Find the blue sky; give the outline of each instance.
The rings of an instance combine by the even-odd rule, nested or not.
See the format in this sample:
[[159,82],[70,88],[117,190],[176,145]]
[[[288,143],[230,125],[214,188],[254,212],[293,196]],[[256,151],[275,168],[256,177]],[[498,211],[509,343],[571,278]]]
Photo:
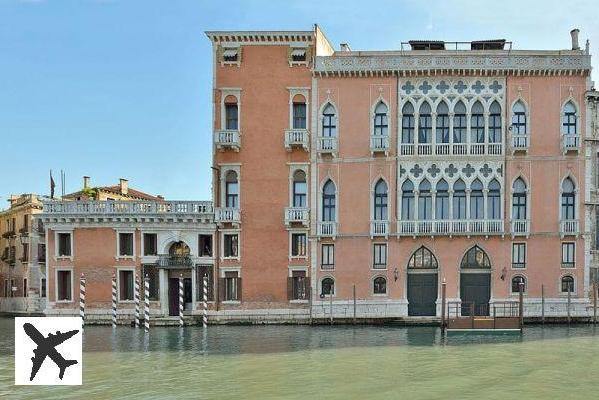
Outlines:
[[48,172],[66,170],[66,192],[80,189],[82,175],[91,175],[93,185],[115,184],[120,177],[128,178],[132,187],[173,199],[210,199],[211,99],[211,46],[203,32],[207,30],[310,30],[313,23],[318,23],[333,43],[348,42],[353,49],[396,49],[401,41],[418,38],[464,41],[491,38],[505,38],[514,42],[514,48],[563,49],[570,47],[569,31],[573,26],[581,29],[581,45],[590,38],[592,53],[599,43],[599,7],[592,1],[465,1],[385,1],[353,3],[349,1],[270,1],[38,0],[0,0],[0,176],[0,209],[10,193],[48,193]]

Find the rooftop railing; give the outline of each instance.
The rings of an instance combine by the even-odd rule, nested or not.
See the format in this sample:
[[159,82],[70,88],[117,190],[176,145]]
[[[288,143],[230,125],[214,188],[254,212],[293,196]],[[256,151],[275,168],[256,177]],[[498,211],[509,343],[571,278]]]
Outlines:
[[214,211],[212,202],[208,201],[165,201],[161,202],[149,201],[52,201],[43,203],[43,214],[52,215],[84,214],[91,215],[111,215],[134,214],[199,214],[213,214]]

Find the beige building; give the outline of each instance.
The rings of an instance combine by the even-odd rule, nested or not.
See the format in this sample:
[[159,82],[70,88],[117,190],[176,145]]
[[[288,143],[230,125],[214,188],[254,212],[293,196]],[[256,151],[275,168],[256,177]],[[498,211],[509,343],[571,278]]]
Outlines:
[[154,196],[129,187],[129,183],[127,179],[121,178],[117,185],[107,186],[91,186],[91,178],[88,176],[83,176],[83,188],[79,191],[65,195],[62,199],[67,201],[74,200],[89,200],[104,201],[109,200],[132,201],[159,201],[163,200],[162,196]]

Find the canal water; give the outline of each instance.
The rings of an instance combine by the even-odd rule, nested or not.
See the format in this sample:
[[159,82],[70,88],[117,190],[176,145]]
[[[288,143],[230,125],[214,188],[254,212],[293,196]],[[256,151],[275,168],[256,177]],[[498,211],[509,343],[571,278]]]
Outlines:
[[171,328],[153,328],[149,335],[129,327],[86,327],[84,341],[83,387],[14,387],[13,319],[0,319],[0,399],[213,399],[456,399],[599,399],[599,328],[589,325],[526,327],[524,335],[488,336],[457,336],[443,340],[438,329],[433,327],[323,326],[211,326],[205,333],[201,327]]

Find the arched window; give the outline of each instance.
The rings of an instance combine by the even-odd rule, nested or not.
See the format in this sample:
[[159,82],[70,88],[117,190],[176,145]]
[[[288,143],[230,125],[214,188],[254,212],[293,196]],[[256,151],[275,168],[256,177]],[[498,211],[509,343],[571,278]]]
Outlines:
[[379,102],[375,109],[374,119],[373,124],[374,122],[374,136],[388,136],[388,120],[387,115],[388,109],[384,102]]
[[484,207],[483,186],[480,180],[476,179],[471,185],[470,202],[470,219],[484,219]]
[[453,219],[460,220],[466,219],[466,187],[464,181],[459,179],[454,183],[453,204]]
[[527,220],[527,203],[526,184],[520,177],[514,181],[513,187],[512,202],[512,220]]
[[427,248],[424,246],[420,246],[412,255],[408,263],[408,269],[437,269],[438,265],[437,260],[433,253]]
[[237,208],[239,207],[239,186],[237,173],[234,171],[228,171],[226,175],[225,181],[225,197],[226,207]]
[[484,143],[484,109],[482,105],[478,100],[473,105],[471,111],[471,143]]
[[514,293],[519,293],[520,291],[520,283],[522,283],[523,287],[522,289],[523,293],[526,292],[526,280],[523,276],[517,275],[512,278],[511,283],[511,292]]
[[335,184],[329,179],[325,184],[323,188],[322,211],[322,221],[327,222],[336,221],[336,191]]
[[501,107],[497,101],[493,101],[490,107],[489,122],[489,143],[501,143],[501,128],[502,124],[501,117]]
[[435,214],[435,219],[440,220],[445,220],[449,219],[449,193],[448,191],[449,187],[447,182],[442,178],[436,185]]
[[332,104],[327,104],[323,111],[322,126],[322,135],[325,137],[336,137],[337,133],[337,122],[336,111]]
[[186,256],[190,255],[190,249],[188,245],[182,241],[179,241],[172,244],[169,249],[169,255],[174,256]]
[[432,122],[431,109],[430,105],[426,102],[421,104],[419,111],[419,115],[418,138],[419,143],[431,143],[432,135]]
[[570,293],[574,292],[574,279],[571,275],[566,275],[561,278],[561,291],[562,293],[566,293],[570,292]]
[[402,207],[401,216],[402,220],[414,220],[414,188],[413,184],[409,179],[402,184]]
[[449,110],[447,104],[443,101],[437,106],[436,129],[436,143],[449,143]]
[[499,182],[494,178],[489,184],[488,188],[487,207],[487,212],[488,218],[496,220],[501,218],[501,211],[500,190],[500,186]]
[[293,129],[306,129],[306,105],[305,98],[301,95],[296,95],[293,100]]
[[567,177],[562,183],[561,206],[561,220],[575,220],[575,186],[571,178]]
[[526,110],[524,105],[522,101],[518,100],[512,107],[512,135],[525,135],[528,133],[527,126],[527,121]]
[[376,294],[386,294],[386,279],[383,277],[376,277],[373,282],[373,293]]
[[238,130],[238,106],[236,97],[231,95],[226,97],[224,102],[225,104],[225,129],[230,130]]
[[468,250],[462,259],[461,264],[461,269],[487,269],[491,267],[490,261],[485,251],[478,246],[474,246]]
[[375,186],[374,195],[374,220],[379,221],[386,221],[388,218],[388,192],[386,183],[383,179],[379,179]]
[[296,170],[293,175],[293,207],[307,207],[307,188],[306,175],[303,170]]
[[454,108],[453,140],[454,143],[466,143],[466,129],[467,125],[466,121],[466,107],[462,101],[458,101]]
[[407,144],[414,143],[414,132],[415,126],[414,113],[414,109],[411,103],[408,102],[403,106],[402,111],[402,128],[401,143]]
[[432,205],[431,186],[430,182],[425,178],[419,185],[418,208],[418,216],[419,220],[428,220],[432,219]]
[[566,135],[577,135],[577,119],[576,108],[573,103],[570,101],[565,104],[563,108],[562,125],[562,133]]
[[327,277],[321,280],[321,295],[326,296],[331,295],[335,296],[335,286],[334,279],[330,277]]

